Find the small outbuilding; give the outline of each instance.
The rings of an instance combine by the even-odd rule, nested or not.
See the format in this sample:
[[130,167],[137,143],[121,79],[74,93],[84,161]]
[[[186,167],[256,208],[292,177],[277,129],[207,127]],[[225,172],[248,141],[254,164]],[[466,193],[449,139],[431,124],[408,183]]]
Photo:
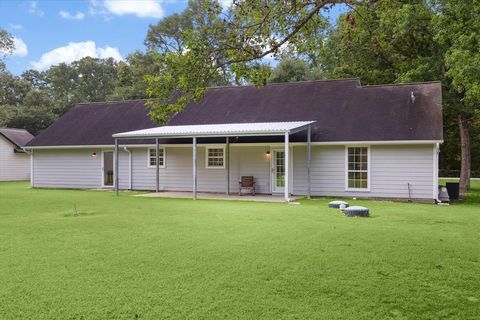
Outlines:
[[23,148],[28,142],[34,138],[34,136],[24,129],[6,128],[0,128],[0,181],[26,180],[30,180],[30,157]]

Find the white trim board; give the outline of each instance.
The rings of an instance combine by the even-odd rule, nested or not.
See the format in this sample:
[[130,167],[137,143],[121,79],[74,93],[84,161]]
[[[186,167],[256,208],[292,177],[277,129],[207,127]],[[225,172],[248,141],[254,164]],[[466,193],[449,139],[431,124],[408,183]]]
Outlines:
[[[344,172],[345,184],[345,191],[348,192],[371,192],[371,183],[372,185],[371,178],[371,149],[370,145],[360,145],[357,144],[353,145],[345,145],[345,168]],[[348,149],[353,147],[360,147],[367,148],[367,188],[350,188],[348,185],[348,171],[349,173],[348,166],[349,161],[348,158]]]
[[[156,146],[152,146],[154,147],[148,147],[147,150],[147,167],[150,168],[156,168],[156,165],[151,165],[150,162],[150,150],[152,150],[156,151]],[[166,147],[162,146],[159,146],[159,150],[162,149],[163,149],[163,157],[159,157],[159,158],[163,158],[163,165],[159,165],[159,168],[166,168]],[[155,158],[156,160],[156,155]]]
[[[366,145],[364,144],[373,145],[408,145],[431,144],[443,143],[443,140],[386,140],[384,141],[344,141],[322,142],[311,142],[312,146],[333,145]],[[57,146],[40,146],[28,147],[22,148],[27,150],[34,149],[57,149],[80,148],[113,148],[116,146],[112,144],[113,145],[79,145]],[[238,143],[230,142],[230,147],[243,146],[280,146],[284,145],[284,142],[266,143],[267,142],[249,143]],[[119,146],[132,148],[137,147],[154,147],[156,144],[121,144],[120,142]],[[192,147],[191,143],[189,144],[160,144],[160,146],[177,147]],[[290,142],[289,144],[293,146],[302,146],[308,144],[305,142]],[[197,144],[198,147],[203,146],[219,145],[219,143],[214,143],[210,144]]]
[[[205,168],[208,169],[224,169],[226,168],[225,163],[226,165],[226,144],[215,144],[217,145],[211,144],[213,145],[206,145],[205,148]],[[208,156],[209,149],[222,149],[223,151],[223,166],[209,166],[209,161]]]

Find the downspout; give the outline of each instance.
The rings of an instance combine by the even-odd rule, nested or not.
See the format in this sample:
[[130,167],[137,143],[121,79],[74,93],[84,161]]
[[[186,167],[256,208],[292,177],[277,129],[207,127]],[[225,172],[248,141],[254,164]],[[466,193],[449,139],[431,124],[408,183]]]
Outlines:
[[130,150],[129,151],[127,147],[124,147],[124,151],[126,151],[129,155],[129,190],[132,190],[132,154]]

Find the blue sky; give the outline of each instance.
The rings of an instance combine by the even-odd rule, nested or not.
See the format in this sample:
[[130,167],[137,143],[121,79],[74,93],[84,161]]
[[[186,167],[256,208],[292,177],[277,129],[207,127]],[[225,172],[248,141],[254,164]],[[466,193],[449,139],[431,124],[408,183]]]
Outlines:
[[[149,25],[157,23],[161,18],[176,12],[180,12],[187,6],[187,0],[87,0],[65,1],[60,0],[26,1],[0,0],[0,28],[7,30],[14,36],[17,48],[15,54],[6,59],[7,67],[13,74],[20,74],[25,70],[33,68],[43,70],[54,64],[64,61],[68,62],[79,59],[83,56],[112,57],[119,59],[136,50],[144,50],[143,42]],[[337,8],[331,12],[332,19],[336,17],[341,8]]]

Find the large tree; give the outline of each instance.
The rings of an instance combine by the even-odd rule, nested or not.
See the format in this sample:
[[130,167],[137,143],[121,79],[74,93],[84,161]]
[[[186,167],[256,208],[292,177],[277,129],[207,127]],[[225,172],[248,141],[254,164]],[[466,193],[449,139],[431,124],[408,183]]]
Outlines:
[[155,55],[150,52],[144,53],[138,51],[129,55],[128,55],[126,59],[118,64],[117,69],[117,73],[115,87],[111,94],[109,94],[108,99],[113,100],[143,99],[147,97],[146,92],[147,88],[147,84],[144,78],[149,75],[154,75],[160,72],[160,68],[155,62]]
[[[202,7],[202,21],[184,29],[178,38],[182,41],[171,41],[172,37],[162,39],[155,42],[170,50],[162,50],[158,57],[158,62],[161,67],[161,72],[154,76],[148,77],[148,94],[152,98],[149,102],[152,118],[161,123],[167,121],[171,114],[181,111],[189,102],[201,99],[206,89],[214,80],[227,75],[236,83],[250,82],[258,86],[266,83],[270,75],[270,68],[265,66],[260,59],[277,55],[282,47],[288,45],[296,47],[302,51],[318,47],[318,39],[312,36],[319,34],[319,30],[326,26],[326,18],[321,15],[321,9],[333,4],[343,2],[334,0],[300,1],[262,0],[234,1],[233,6],[225,10],[214,0],[194,1]],[[153,43],[156,38],[149,35],[147,42]],[[163,30],[170,29],[166,22]],[[177,18],[171,20],[182,20]]]
[[461,161],[460,188],[461,194],[465,195],[469,189],[471,172],[471,156],[472,146],[470,129],[475,123],[474,119],[479,116],[480,106],[480,2],[476,0],[466,0],[462,1],[452,0],[442,0],[436,2],[435,10],[439,13],[435,16],[436,36],[441,50],[444,55],[445,67],[445,76],[451,83],[451,87],[457,101],[455,104],[461,144]]
[[105,101],[113,91],[116,84],[117,70],[117,63],[111,59],[98,59],[87,57],[69,64],[62,63],[51,67],[45,71],[27,70],[20,76],[13,75],[0,65],[0,126],[25,128],[35,135],[47,127],[60,116],[72,108],[75,104],[82,102]]

